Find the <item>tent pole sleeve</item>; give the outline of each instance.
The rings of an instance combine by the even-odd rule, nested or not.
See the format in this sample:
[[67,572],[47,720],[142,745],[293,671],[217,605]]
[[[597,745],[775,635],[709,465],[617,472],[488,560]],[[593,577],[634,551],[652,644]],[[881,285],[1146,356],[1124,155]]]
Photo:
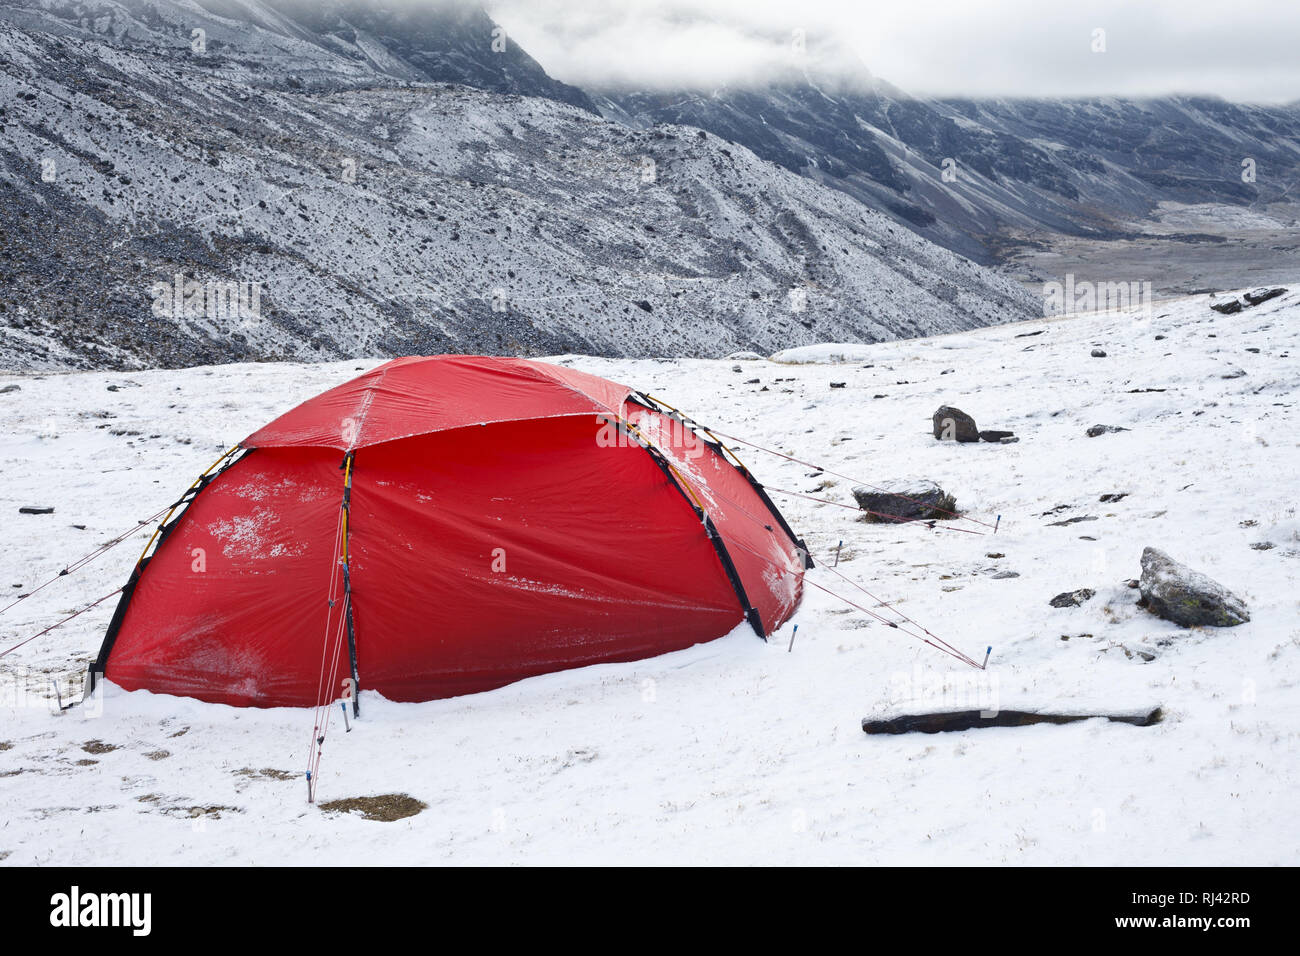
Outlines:
[[351,517],[350,512],[354,459],[354,452],[349,451],[345,457],[343,464],[345,475],[343,503],[343,545],[344,612],[346,620],[352,689],[353,717],[359,717],[359,672],[355,628],[354,623],[350,560],[351,552],[350,547]]

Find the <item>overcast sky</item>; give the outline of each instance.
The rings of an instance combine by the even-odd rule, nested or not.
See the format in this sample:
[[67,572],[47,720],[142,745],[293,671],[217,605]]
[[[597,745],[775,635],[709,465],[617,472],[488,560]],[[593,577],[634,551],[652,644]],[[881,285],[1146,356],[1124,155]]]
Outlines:
[[[588,88],[700,88],[753,83],[790,62],[792,36],[803,30],[808,57],[832,56],[842,63],[845,50],[874,74],[911,93],[972,96],[1211,93],[1238,100],[1278,103],[1300,99],[1300,0],[894,0],[888,3],[864,0],[487,0],[487,9],[509,34],[556,78]],[[1104,30],[1105,52],[1093,52],[1094,30]]]

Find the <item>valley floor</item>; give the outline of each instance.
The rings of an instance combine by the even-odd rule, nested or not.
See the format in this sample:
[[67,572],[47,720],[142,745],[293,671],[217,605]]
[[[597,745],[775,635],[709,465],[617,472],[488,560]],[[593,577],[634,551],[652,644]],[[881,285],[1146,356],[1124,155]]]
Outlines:
[[[415,816],[383,823],[308,805],[303,772],[312,714],[296,709],[243,710],[110,688],[103,698],[52,716],[50,681],[67,690],[99,646],[112,601],[0,660],[0,860],[6,864],[689,863],[736,864],[1298,864],[1300,823],[1293,809],[1300,776],[1300,522],[1295,511],[1300,455],[1300,289],[1231,317],[1212,312],[1203,296],[1159,305],[1151,315],[1088,315],[873,346],[820,347],[786,356],[814,363],[557,359],[645,390],[720,430],[872,482],[911,475],[938,480],[968,514],[1001,527],[959,523],[981,534],[861,523],[850,509],[773,495],[821,562],[843,541],[839,569],[978,660],[993,645],[987,672],[972,671],[810,587],[792,624],[765,645],[743,627],[724,639],[656,659],[547,675],[489,693],[420,705],[367,699],[351,734],[336,725],[325,747],[320,800],[402,792],[428,804]],[[0,377],[5,437],[0,512],[8,518],[0,585],[15,596],[171,500],[222,451],[288,407],[374,363],[244,365],[172,371]],[[1247,600],[1253,620],[1236,628],[1185,631],[1144,612],[1127,586],[1149,544],[1210,575]],[[1161,704],[1167,718],[1150,729],[1102,722],[889,737],[863,735],[861,718],[949,708],[1134,711]],[[143,534],[0,616],[1,649],[121,585],[147,536]],[[739,452],[764,483],[851,504],[850,483],[740,447]],[[1013,445],[937,443],[929,417],[944,402],[1021,438]],[[1080,608],[1050,608],[1053,595],[1085,586],[1097,594]],[[823,569],[809,579],[863,599]],[[18,515],[25,505],[54,506],[53,515]],[[1094,423],[1129,429],[1087,438]]]

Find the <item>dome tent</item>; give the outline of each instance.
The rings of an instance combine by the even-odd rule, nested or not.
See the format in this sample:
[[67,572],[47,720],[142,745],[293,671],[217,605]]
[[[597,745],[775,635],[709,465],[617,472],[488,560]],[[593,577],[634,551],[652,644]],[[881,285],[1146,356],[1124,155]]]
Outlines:
[[720,637],[745,620],[763,637],[786,621],[800,601],[806,552],[756,481],[718,443],[674,412],[625,386],[557,365],[512,358],[436,356],[396,359],[309,400],[254,433],[204,474],[163,524],[129,578],[92,671],[120,686],[243,706],[312,706],[358,688],[401,701],[428,700],[491,689],[532,675],[595,663],[640,659]]

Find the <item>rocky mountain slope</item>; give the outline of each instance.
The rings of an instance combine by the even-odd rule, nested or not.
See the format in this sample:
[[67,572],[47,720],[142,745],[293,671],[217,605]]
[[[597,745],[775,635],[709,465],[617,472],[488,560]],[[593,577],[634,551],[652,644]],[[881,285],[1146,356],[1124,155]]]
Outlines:
[[[720,355],[744,347],[763,351],[825,339],[876,340],[964,329],[1025,317],[1037,306],[1020,288],[910,233],[850,198],[694,129],[635,131],[597,117],[561,90],[527,97],[428,80],[449,75],[488,86],[474,71],[495,54],[433,57],[419,33],[361,17],[343,21],[337,4],[313,12],[295,2],[47,2],[40,9],[0,4],[0,361],[12,367],[179,365],[240,359],[319,359],[395,353],[581,351],[611,355]],[[548,92],[501,62],[500,82],[536,95]],[[490,20],[467,27],[476,36]]]
[[1134,234],[1133,220],[1146,216],[1161,202],[1261,207],[1286,198],[1300,173],[1300,105],[1269,107],[1230,103],[1213,97],[970,100],[915,98],[863,71],[850,78],[820,70],[814,62],[773,81],[767,88],[665,93],[607,92],[595,98],[603,113],[639,127],[668,122],[696,126],[750,147],[760,156],[846,192],[908,224],[917,233],[988,264],[1036,231],[1108,239]]

